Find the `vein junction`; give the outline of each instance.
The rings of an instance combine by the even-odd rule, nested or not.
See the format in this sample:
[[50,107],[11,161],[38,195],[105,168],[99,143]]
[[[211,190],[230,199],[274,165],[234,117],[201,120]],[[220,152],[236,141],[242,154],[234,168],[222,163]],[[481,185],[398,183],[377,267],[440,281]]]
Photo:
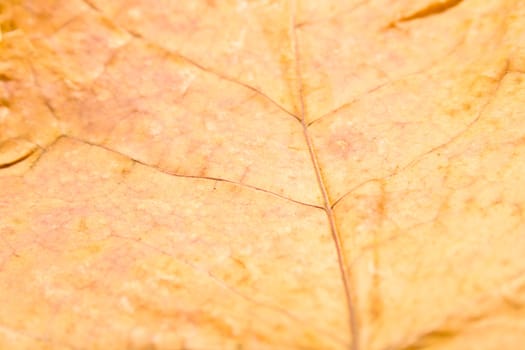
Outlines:
[[292,21],[291,19],[292,31],[293,49],[295,57],[296,75],[297,86],[296,87],[299,98],[299,119],[302,126],[305,139],[321,193],[323,198],[324,210],[327,216],[329,222],[332,238],[334,242],[337,254],[339,268],[343,282],[348,309],[349,321],[349,325],[351,336],[351,350],[359,350],[359,338],[352,294],[350,288],[350,275],[347,267],[347,263],[339,231],[335,222],[335,218],[330,201],[326,184],[325,183],[314,148],[313,141],[308,131],[308,124],[306,120],[306,114],[300,64],[300,57],[296,30],[297,29],[295,15],[292,11]]

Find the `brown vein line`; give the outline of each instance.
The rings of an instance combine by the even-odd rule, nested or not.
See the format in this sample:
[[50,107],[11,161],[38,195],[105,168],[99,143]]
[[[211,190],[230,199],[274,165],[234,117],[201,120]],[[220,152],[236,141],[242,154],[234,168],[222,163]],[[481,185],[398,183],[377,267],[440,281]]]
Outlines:
[[300,118],[291,112],[286,109],[266,94],[257,88],[247,84],[239,80],[220,73],[193,60],[187,57],[180,54],[167,49],[155,43],[148,40],[140,34],[136,32],[124,28],[129,34],[136,38],[141,40],[154,47],[165,52],[170,55],[174,56],[183,60],[189,64],[199,69],[204,72],[214,75],[218,78],[243,87],[256,93],[265,99],[286,114],[300,121]]
[[229,183],[238,186],[261,192],[274,196],[287,201],[306,206],[322,210],[324,210],[324,207],[299,201],[276,193],[256,186],[241,183],[231,180],[221,178],[206,176],[179,174],[157,167],[153,165],[137,159],[127,154],[109,147],[105,145],[96,143],[70,135],[64,134],[59,136],[52,142],[46,146],[46,150],[40,154],[38,158],[33,162],[32,167],[37,163],[46,152],[45,151],[54,145],[62,138],[67,138],[95,147],[101,148],[112,153],[117,154],[143,166],[168,175],[182,178],[186,178],[206,180]]
[[154,48],[163,52],[169,55],[180,59],[204,72],[211,74],[218,78],[232,83],[253,91],[265,99],[283,112],[297,120],[300,121],[300,118],[285,108],[265,93],[255,87],[234,78],[218,72],[195,61],[177,52],[168,49],[148,39],[138,32],[120,25],[112,21],[97,7],[89,0],[82,0],[85,4],[95,12],[117,28],[119,28],[127,33],[134,38],[142,41]]
[[372,182],[379,181],[386,179],[395,175],[400,171],[397,170],[395,171],[390,173],[382,177],[373,178],[365,180],[360,183],[359,183],[351,188],[334,201],[331,205],[332,209],[336,207],[338,203],[340,203],[342,199],[361,188],[367,184]]
[[[342,104],[334,108],[313,120],[309,121],[308,126],[310,126],[320,121],[353,105],[361,100],[365,97],[383,88],[391,86],[404,80],[413,77],[427,73],[428,69],[435,67],[448,57],[453,55],[464,41],[466,37],[464,37],[456,43],[449,51],[420,68],[414,71],[409,72],[393,79],[388,78],[388,79],[374,86],[363,92],[357,93],[356,95],[351,97],[351,101]],[[376,67],[372,65],[372,67]]]
[[239,186],[244,187],[257,191],[265,193],[279,198],[302,205],[322,210],[324,210],[324,207],[312,204],[299,201],[276,193],[268,190],[251,185],[245,184],[222,178],[204,176],[190,175],[179,174],[173,173],[159,169],[136,160],[131,158],[132,160],[136,162],[155,169],[161,172],[178,177],[199,179],[230,183],[231,184]]
[[368,183],[375,181],[379,181],[393,177],[413,167],[424,160],[428,155],[436,153],[436,152],[449,146],[466,134],[474,125],[480,121],[487,108],[493,103],[493,100],[501,87],[502,82],[506,75],[513,72],[509,70],[509,61],[507,61],[506,66],[503,73],[497,78],[498,82],[485,103],[481,107],[477,115],[460,131],[449,138],[445,141],[415,156],[411,161],[391,172],[383,176],[369,179],[362,182],[354,186],[343,194],[331,204],[332,209],[347,196]]
[[294,0],[292,15],[292,43],[295,57],[296,73],[296,87],[299,98],[299,114],[304,136],[315,172],[317,181],[323,198],[324,210],[329,221],[331,234],[336,248],[338,263],[344,287],[349,319],[349,325],[351,336],[351,350],[359,350],[359,339],[357,323],[351,291],[347,263],[342,246],[342,241],[335,220],[327,190],[313,145],[313,142],[308,131],[308,126],[306,120],[301,71],[300,66],[300,60],[295,22],[296,21],[295,14],[296,4]]
[[382,88],[398,81],[399,80],[391,81],[390,80],[371,88],[368,90],[353,97],[351,101],[344,103],[337,107],[325,113],[316,119],[312,120],[307,123],[307,128],[316,123],[317,123],[323,119],[326,119],[327,117],[337,113],[345,109],[350,107],[360,101],[363,97],[367,96],[376,91]]

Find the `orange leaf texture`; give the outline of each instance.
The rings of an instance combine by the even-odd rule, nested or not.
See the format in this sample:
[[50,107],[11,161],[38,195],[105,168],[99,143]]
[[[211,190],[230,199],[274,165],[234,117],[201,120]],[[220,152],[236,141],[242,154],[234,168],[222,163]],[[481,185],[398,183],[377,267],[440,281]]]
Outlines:
[[0,349],[327,350],[490,350],[525,349],[525,1],[521,0],[220,0],[0,0]]

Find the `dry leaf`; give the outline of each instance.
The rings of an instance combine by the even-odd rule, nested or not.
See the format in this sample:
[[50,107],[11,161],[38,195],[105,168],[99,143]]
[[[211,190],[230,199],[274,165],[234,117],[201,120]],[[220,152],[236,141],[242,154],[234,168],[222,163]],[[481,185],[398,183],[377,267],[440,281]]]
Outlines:
[[521,0],[222,1],[70,0],[2,0],[0,10],[0,349],[335,349],[370,350],[461,349],[517,349],[525,347],[525,259],[525,107],[525,2]]

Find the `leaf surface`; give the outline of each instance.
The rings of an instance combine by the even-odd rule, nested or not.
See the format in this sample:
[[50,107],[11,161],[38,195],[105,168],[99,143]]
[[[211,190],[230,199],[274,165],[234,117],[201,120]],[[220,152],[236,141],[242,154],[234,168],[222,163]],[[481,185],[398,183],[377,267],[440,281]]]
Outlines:
[[0,310],[0,349],[396,349],[486,349],[519,348],[525,345],[523,304],[525,172],[525,2],[520,0],[322,1],[157,1],[48,0],[44,1],[1,1],[0,58],[0,298],[5,301]]

